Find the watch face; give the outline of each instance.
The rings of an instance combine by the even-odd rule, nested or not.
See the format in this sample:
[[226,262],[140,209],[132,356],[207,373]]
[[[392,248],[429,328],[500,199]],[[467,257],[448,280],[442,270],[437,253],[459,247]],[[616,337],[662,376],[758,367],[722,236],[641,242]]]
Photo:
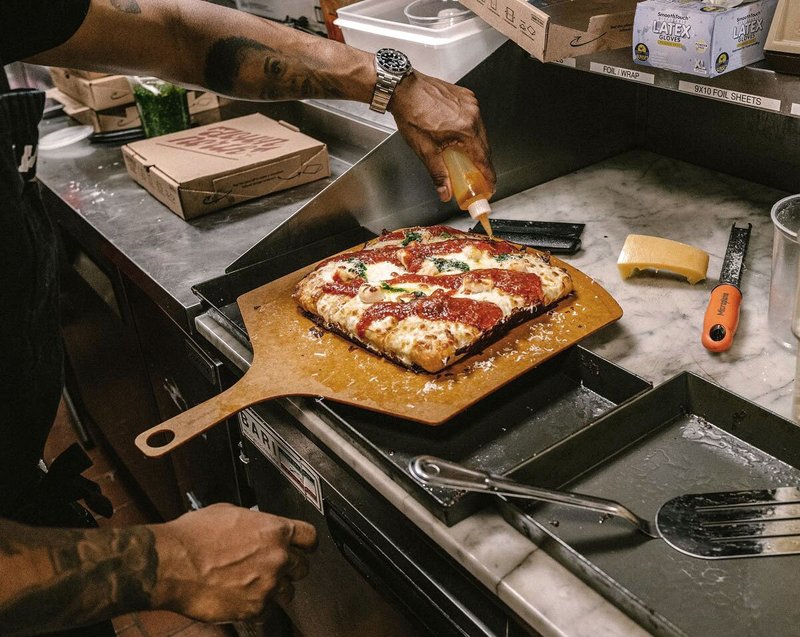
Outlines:
[[388,72],[401,75],[407,73],[411,68],[411,64],[407,56],[403,53],[397,50],[389,48],[379,49],[376,55],[376,59],[381,67]]

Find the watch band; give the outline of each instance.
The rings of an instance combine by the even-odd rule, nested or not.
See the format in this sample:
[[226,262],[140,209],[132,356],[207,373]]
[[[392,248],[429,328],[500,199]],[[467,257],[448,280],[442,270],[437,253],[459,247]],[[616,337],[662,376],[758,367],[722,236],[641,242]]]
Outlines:
[[379,113],[385,113],[395,90],[404,77],[412,72],[412,66],[407,56],[402,52],[392,48],[379,48],[375,55],[375,66],[377,78],[370,105],[370,109]]
[[385,113],[388,107],[389,102],[397,85],[402,77],[393,76],[377,69],[377,79],[372,98],[370,109],[379,113]]

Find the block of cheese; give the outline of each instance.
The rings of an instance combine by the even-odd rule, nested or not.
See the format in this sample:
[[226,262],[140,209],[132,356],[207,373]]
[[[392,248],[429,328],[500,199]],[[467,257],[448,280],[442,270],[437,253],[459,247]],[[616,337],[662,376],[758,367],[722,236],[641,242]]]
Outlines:
[[637,271],[646,270],[652,270],[656,272],[663,270],[683,276],[693,285],[706,278],[709,257],[706,252],[695,247],[672,240],[654,236],[630,234],[625,241],[617,263],[622,278],[628,278]]

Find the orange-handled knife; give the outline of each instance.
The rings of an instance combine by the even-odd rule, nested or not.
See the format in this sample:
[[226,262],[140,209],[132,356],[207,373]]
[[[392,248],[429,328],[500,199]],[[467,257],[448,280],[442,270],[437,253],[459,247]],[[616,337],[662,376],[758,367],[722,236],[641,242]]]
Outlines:
[[732,227],[717,286],[712,291],[710,300],[705,313],[701,342],[710,352],[724,352],[731,347],[738,324],[742,294],[740,288],[741,280],[752,224],[748,224],[746,228],[737,228],[735,222]]

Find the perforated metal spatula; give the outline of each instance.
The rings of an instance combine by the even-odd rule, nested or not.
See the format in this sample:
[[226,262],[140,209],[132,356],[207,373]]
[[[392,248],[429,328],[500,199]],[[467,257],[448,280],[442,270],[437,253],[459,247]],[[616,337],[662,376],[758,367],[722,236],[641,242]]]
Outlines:
[[424,485],[449,487],[470,491],[487,492],[502,496],[526,498],[599,512],[625,519],[645,536],[662,539],[675,549],[693,557],[711,559],[769,556],[800,553],[800,488],[794,487],[684,495],[671,499],[661,506],[654,522],[643,519],[618,502],[596,497],[535,487],[430,456],[419,456],[409,461],[410,474]]

